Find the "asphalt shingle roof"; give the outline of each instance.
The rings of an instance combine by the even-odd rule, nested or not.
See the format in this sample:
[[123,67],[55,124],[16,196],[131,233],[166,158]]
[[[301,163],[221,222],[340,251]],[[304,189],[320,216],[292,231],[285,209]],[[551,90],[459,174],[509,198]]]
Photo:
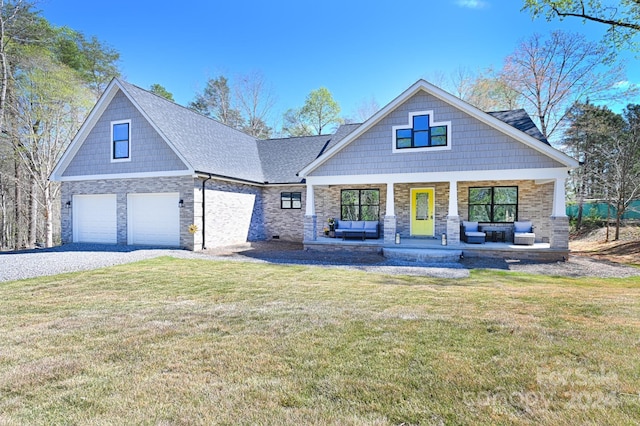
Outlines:
[[550,146],[550,144],[540,131],[526,111],[523,109],[516,109],[514,110],[488,112],[488,114],[504,122],[536,139],[537,139]]
[[262,167],[265,175],[266,182],[272,183],[288,183],[301,182],[301,179],[296,174],[325,151],[328,144],[335,135],[321,135],[317,136],[296,137],[281,139],[273,139],[258,141],[258,147],[260,155]]
[[[282,184],[287,183],[299,183],[303,180],[296,173],[302,169],[358,128],[361,124],[342,124],[333,135],[325,135],[262,140],[258,140],[242,132],[124,81],[118,80],[120,84],[170,143],[177,149],[195,171],[258,183]],[[549,144],[524,109],[490,112],[488,114],[545,143]]]
[[122,86],[170,143],[174,145],[195,171],[259,183],[265,182],[265,178],[263,174],[256,139],[242,132],[227,126],[213,119],[202,115],[131,84],[118,80]]

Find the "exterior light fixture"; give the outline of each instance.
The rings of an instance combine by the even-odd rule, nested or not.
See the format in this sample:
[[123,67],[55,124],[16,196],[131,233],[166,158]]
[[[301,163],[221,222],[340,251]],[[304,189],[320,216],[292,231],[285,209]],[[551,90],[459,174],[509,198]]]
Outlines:
[[178,207],[180,208],[184,208],[184,203],[183,199],[180,199],[179,204],[178,202]]
[[65,204],[66,208],[69,209],[70,209],[72,204],[71,201],[67,201]]

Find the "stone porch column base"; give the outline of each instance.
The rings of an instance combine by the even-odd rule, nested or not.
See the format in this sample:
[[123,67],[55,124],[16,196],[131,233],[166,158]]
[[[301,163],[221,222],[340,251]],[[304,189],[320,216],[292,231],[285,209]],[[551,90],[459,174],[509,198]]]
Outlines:
[[317,230],[317,215],[305,215],[304,220],[304,241],[313,241],[317,240],[318,233]]
[[395,236],[397,227],[396,216],[385,216],[384,221],[384,230],[383,234],[384,242],[386,245],[395,244]]
[[447,216],[447,245],[460,245],[460,216]]
[[568,216],[550,216],[551,221],[550,240],[549,239],[551,249],[569,249],[569,220]]

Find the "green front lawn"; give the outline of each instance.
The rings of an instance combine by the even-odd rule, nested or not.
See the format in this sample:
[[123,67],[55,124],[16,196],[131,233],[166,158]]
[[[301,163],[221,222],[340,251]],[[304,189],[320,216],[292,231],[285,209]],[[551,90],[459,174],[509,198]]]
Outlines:
[[93,271],[0,284],[0,424],[497,424],[630,424],[640,422],[640,279],[577,279],[479,271],[464,280],[379,275],[325,268],[159,258],[138,263]]

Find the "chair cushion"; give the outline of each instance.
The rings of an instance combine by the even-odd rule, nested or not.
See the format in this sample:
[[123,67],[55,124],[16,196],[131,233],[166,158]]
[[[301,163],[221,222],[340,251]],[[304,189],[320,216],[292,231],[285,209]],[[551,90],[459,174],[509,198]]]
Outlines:
[[364,229],[369,230],[376,230],[378,222],[376,221],[365,221],[364,228]]
[[478,230],[478,222],[475,222],[463,221],[463,226],[465,230],[465,232],[477,232]]
[[523,232],[516,232],[515,231],[514,236],[521,237],[526,237],[535,238],[535,233]]
[[473,232],[465,232],[465,235],[468,237],[486,237],[486,234],[483,232],[471,231]]
[[520,233],[531,232],[532,230],[532,222],[528,221],[517,221],[515,222],[514,223],[514,232],[516,233]]

